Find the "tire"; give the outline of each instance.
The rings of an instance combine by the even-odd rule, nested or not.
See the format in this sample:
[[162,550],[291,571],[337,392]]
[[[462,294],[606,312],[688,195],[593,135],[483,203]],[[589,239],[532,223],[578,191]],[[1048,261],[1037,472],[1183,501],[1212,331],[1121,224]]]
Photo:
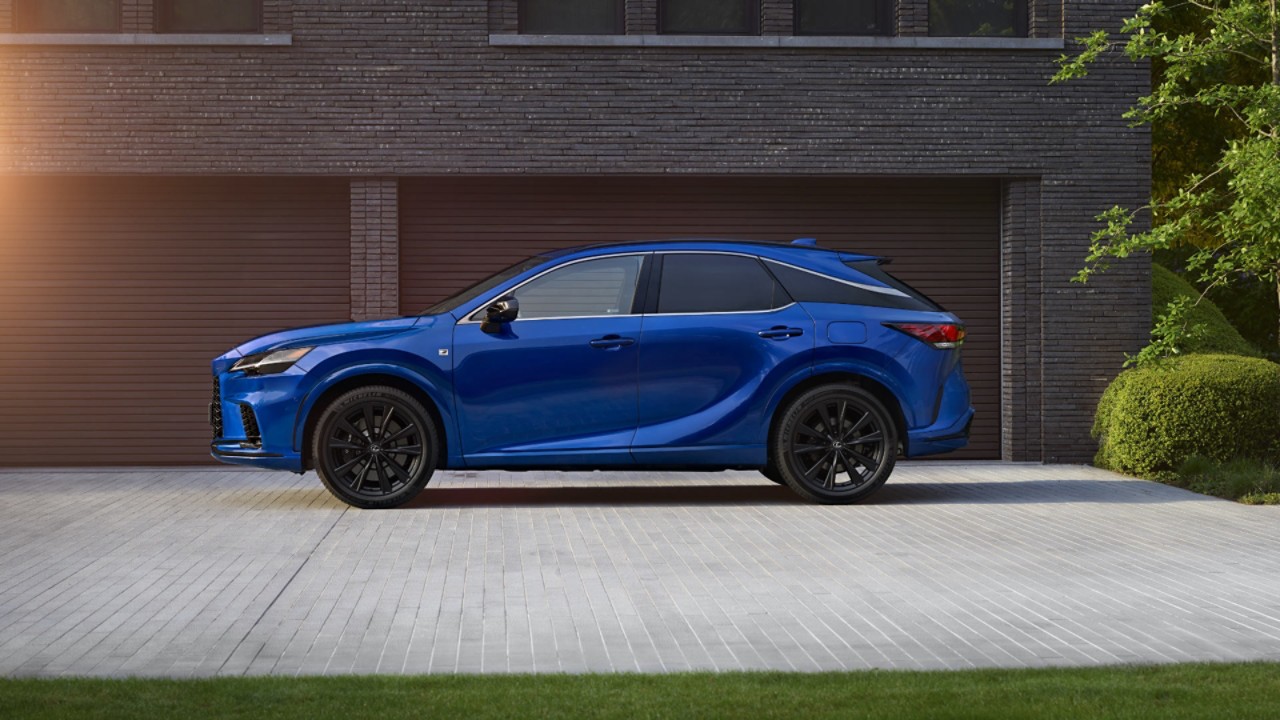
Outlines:
[[430,415],[418,400],[401,390],[386,386],[371,386],[352,390],[338,397],[323,409],[316,423],[311,441],[313,464],[324,485],[335,497],[352,506],[369,509],[397,507],[415,498],[427,484],[435,469],[439,454],[438,431]]
[[[770,458],[789,488],[808,501],[825,504],[846,504],[864,500],[882,486],[893,470],[898,443],[897,430],[891,414],[875,396],[860,387],[849,385],[825,385],[805,392],[788,404],[781,412],[770,443]],[[828,432],[828,426],[839,429],[839,433]]]
[[780,471],[772,461],[771,457],[768,465],[760,469],[760,473],[769,480],[779,485],[785,486],[787,484]]

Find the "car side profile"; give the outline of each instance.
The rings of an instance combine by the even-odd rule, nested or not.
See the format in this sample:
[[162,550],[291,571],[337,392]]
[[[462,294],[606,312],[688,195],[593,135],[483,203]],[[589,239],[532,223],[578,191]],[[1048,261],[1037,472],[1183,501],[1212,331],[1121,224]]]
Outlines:
[[285,330],[250,340],[213,361],[212,455],[221,461],[298,472],[314,469],[332,495],[362,509],[395,507],[417,496],[437,469],[755,469],[814,503],[848,503],[864,499],[886,482],[898,456],[917,457],[955,450],[966,445],[973,413],[959,355],[966,331],[958,318],[884,271],[882,259],[820,248],[810,240],[783,243],[689,240],[586,247],[534,256],[410,317]]

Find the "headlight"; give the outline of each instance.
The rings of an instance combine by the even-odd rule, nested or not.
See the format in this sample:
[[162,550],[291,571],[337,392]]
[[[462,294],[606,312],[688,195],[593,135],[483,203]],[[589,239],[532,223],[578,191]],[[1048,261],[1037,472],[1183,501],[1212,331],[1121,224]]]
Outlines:
[[283,372],[293,365],[313,348],[309,347],[300,347],[253,354],[243,357],[232,366],[231,371],[237,371],[241,370],[251,375],[270,374]]

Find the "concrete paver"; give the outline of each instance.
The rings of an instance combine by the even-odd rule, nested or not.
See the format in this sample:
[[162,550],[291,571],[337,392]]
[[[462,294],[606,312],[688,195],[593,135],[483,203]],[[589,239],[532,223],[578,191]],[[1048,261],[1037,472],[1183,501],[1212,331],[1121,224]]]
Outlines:
[[565,473],[443,472],[410,508],[384,512],[350,509],[329,497],[314,476],[222,469],[0,470],[0,675],[201,676],[255,674],[594,672],[767,669],[811,671],[870,668],[958,668],[1280,659],[1280,507],[1246,507],[1085,467],[984,463],[906,463],[869,505],[842,507],[808,505],[754,473]]

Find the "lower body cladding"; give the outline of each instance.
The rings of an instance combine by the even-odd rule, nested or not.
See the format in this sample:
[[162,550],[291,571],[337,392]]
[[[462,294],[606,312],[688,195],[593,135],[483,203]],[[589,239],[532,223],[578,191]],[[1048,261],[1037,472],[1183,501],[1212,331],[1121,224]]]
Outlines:
[[[305,419],[300,412],[304,374],[295,370],[277,374],[250,377],[241,372],[223,372],[214,377],[214,398],[209,407],[209,420],[215,429],[210,454],[221,462],[302,473],[305,469],[300,445],[310,440],[299,435]],[[975,411],[970,407],[968,386],[960,372],[953,372],[947,380],[934,422],[926,427],[909,430],[905,439],[906,457],[918,457],[943,453],[965,447]],[[706,466],[706,460],[683,457],[682,453],[701,456],[713,448],[665,448],[660,455],[681,451],[656,463],[652,453],[640,453],[632,458],[635,463],[609,463],[613,468],[621,465],[662,467],[669,466]],[[487,458],[480,456],[472,459],[468,466],[503,468],[534,467],[557,467],[564,458],[543,458],[543,462],[528,463],[529,458]],[[712,463],[736,466],[764,465],[767,454],[766,445],[737,448],[742,456],[725,464],[723,448],[717,454],[719,461]],[[596,463],[586,462],[581,469],[592,467]]]

